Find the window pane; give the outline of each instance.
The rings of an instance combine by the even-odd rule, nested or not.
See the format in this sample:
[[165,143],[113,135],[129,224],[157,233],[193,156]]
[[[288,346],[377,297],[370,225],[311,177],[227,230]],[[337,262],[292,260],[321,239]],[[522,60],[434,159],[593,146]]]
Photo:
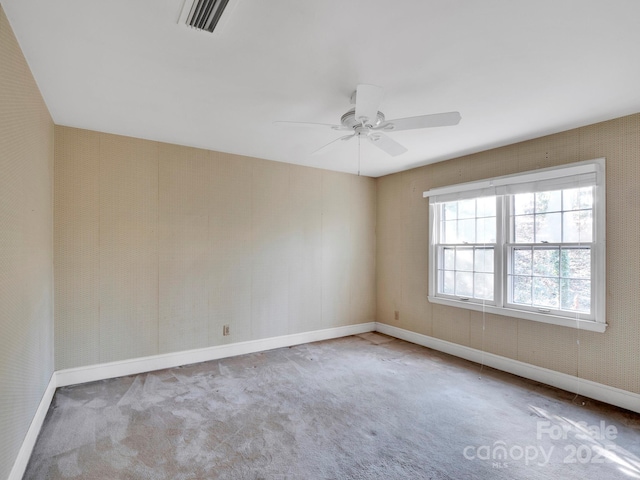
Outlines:
[[558,277],[559,275],[559,249],[534,249],[533,254],[533,276]]
[[496,213],[496,197],[485,197],[477,199],[477,217],[495,217]]
[[462,200],[458,202],[458,219],[469,218],[474,218],[476,215],[475,209],[475,205],[476,199],[472,199],[468,200]]
[[535,215],[536,229],[535,239],[536,243],[546,242],[551,243],[558,243],[562,241],[562,232],[561,227],[562,217],[562,213],[552,213],[548,214]]
[[446,220],[456,220],[457,218],[457,202],[447,202],[449,203],[444,203],[443,208],[443,219]]
[[568,189],[563,191],[563,210],[570,210],[591,209],[593,205],[593,187],[585,187],[583,188]]
[[514,249],[513,254],[512,265],[513,273],[517,275],[531,275],[532,271],[532,253],[531,249],[521,249]]
[[475,243],[475,219],[468,219],[466,220],[458,220],[458,243]]
[[473,248],[458,248],[456,252],[456,270],[473,271]]
[[586,280],[575,280],[565,279],[561,281],[562,288],[561,292],[562,296],[562,309],[580,312],[589,312],[590,310],[591,293],[590,288],[591,288],[590,281]]
[[455,294],[455,272],[451,271],[444,271],[443,274],[442,293],[453,295]]
[[494,253],[493,249],[485,249],[479,248],[475,250],[475,261],[474,270],[477,272],[483,272],[492,273],[494,270]]
[[514,243],[534,243],[534,215],[523,215],[514,217]]
[[532,299],[531,293],[532,281],[530,277],[522,276],[513,276],[512,279],[512,293],[513,297],[512,302],[515,303],[527,305],[531,305]]
[[453,243],[457,243],[457,223],[456,219],[451,221],[447,221],[443,222],[444,226],[442,230],[444,234],[444,238],[442,239],[443,243],[447,243],[451,244]]
[[455,248],[444,248],[443,255],[443,263],[442,268],[445,270],[455,270]]
[[526,193],[524,194],[518,194],[514,195],[513,199],[514,203],[514,214],[517,215],[530,214],[534,212],[534,193]]
[[592,210],[583,210],[579,211],[564,212],[563,216],[564,224],[564,241],[577,243],[582,242],[590,243],[592,240]]
[[493,278],[493,274],[483,273],[475,273],[474,292],[474,297],[476,298],[488,300],[493,300],[493,284],[494,280]]
[[472,297],[473,293],[473,273],[469,272],[456,272],[455,277],[455,294],[459,296],[466,297]]
[[552,191],[548,192],[540,192],[535,194],[535,209],[536,213],[558,212],[562,210],[562,191]]
[[495,243],[496,239],[496,221],[495,217],[489,217],[487,218],[482,218],[477,220],[477,236],[476,243]]
[[561,253],[561,276],[566,278],[581,279],[590,279],[591,273],[591,254],[590,249],[584,249],[563,249]]
[[532,280],[532,305],[557,309],[559,306],[559,279],[555,278],[534,277]]

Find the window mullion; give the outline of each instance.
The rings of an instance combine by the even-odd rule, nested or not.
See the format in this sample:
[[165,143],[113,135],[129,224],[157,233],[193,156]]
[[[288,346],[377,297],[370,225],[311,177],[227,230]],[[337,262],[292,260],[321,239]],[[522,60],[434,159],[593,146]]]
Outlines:
[[505,269],[505,213],[509,213],[505,207],[505,200],[506,196],[502,195],[496,195],[496,249],[494,253],[494,299],[496,306],[504,307]]

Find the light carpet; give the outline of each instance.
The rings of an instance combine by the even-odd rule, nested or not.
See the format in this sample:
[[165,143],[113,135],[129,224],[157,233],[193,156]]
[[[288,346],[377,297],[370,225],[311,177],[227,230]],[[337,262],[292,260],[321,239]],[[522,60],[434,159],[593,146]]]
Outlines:
[[267,480],[330,479],[640,479],[640,415],[474,364],[409,343],[372,333],[58,389],[29,463],[24,479],[263,479]]

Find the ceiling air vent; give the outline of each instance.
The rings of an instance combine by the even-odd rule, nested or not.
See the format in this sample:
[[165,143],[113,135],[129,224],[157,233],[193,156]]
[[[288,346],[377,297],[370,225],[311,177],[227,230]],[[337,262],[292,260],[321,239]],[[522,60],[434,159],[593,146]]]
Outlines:
[[228,0],[194,0],[193,4],[186,19],[186,24],[191,27],[200,30],[211,32],[213,32],[221,17],[228,2]]

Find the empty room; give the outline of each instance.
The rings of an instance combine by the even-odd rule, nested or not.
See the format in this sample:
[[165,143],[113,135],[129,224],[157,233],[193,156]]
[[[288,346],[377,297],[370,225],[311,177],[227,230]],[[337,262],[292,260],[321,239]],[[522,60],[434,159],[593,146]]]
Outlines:
[[640,61],[640,3],[634,0],[452,1],[136,0],[0,0],[0,479],[248,479],[640,479]]

